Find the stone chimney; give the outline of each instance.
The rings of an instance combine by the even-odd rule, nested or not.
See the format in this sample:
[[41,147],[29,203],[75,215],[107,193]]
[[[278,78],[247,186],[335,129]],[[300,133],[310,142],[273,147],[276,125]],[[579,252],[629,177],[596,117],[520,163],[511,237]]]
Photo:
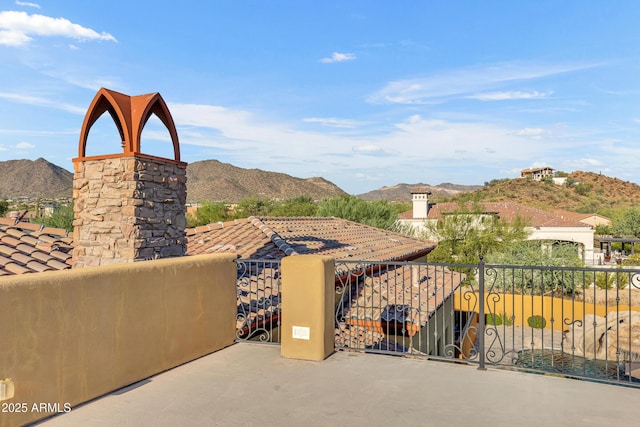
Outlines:
[[412,196],[413,212],[413,219],[426,219],[428,214],[429,208],[429,196],[432,194],[427,189],[423,188],[417,188],[411,191]]
[[[73,268],[132,262],[151,259],[182,256],[186,253],[186,219],[185,215],[186,191],[186,163],[180,161],[179,144],[174,122],[164,101],[158,93],[135,96],[129,96],[103,88],[95,96],[86,114],[80,136],[78,157],[73,160],[75,173],[73,184],[74,212],[74,239]],[[112,117],[121,136],[123,153],[86,157],[87,137],[92,126],[107,110]],[[140,138],[144,126],[152,114],[156,115],[168,129],[174,147],[174,160],[143,154],[140,150]]]

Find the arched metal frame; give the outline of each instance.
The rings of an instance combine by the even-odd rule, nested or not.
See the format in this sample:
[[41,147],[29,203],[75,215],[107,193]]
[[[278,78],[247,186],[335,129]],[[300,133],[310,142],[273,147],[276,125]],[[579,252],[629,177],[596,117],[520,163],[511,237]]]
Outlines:
[[80,134],[78,153],[79,158],[86,158],[86,148],[87,140],[91,127],[104,113],[108,111],[115,123],[121,138],[124,154],[141,154],[141,135],[144,127],[152,114],[156,115],[166,127],[170,134],[174,150],[174,160],[180,163],[180,151],[178,137],[174,122],[167,106],[160,94],[156,93],[134,96],[130,96],[102,87],[95,96],[86,113]]

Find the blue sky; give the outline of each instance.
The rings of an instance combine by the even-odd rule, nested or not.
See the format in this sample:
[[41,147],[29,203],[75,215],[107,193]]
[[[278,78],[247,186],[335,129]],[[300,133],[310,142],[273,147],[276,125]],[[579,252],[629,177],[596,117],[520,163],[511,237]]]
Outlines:
[[[160,92],[168,105],[178,128],[183,161],[215,159],[241,167],[280,172],[303,178],[322,176],[353,195],[399,183],[437,183],[481,184],[492,179],[518,176],[521,168],[546,165],[565,171],[588,170],[640,183],[640,3],[636,1],[411,1],[389,2],[355,1],[112,1],[108,2],[0,1],[0,160],[41,157],[70,170],[77,153],[78,137],[84,114],[100,86],[132,95]],[[119,153],[117,130],[107,114],[91,128],[87,154]],[[150,120],[143,134],[143,152],[171,157],[169,135],[157,119]]]

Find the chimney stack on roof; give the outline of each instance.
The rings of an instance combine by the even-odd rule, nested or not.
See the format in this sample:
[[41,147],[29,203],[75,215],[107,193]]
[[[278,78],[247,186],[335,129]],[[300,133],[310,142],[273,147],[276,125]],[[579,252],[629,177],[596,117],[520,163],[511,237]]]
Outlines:
[[411,191],[412,196],[413,210],[413,219],[426,219],[428,215],[429,209],[429,197],[432,193],[425,188],[416,188]]
[[[181,162],[177,134],[173,120],[163,99],[158,93],[136,96],[129,96],[102,88],[95,96],[86,114],[80,137],[78,157],[73,160],[75,172],[73,186],[74,210],[74,268],[81,267],[125,263],[149,259],[182,256],[186,253],[186,163]],[[101,115],[108,111],[113,119],[122,139],[123,153],[88,157],[85,155],[87,138],[91,127]],[[168,129],[173,145],[175,159],[169,159],[143,154],[140,149],[140,139],[144,126],[152,114],[156,115]]]

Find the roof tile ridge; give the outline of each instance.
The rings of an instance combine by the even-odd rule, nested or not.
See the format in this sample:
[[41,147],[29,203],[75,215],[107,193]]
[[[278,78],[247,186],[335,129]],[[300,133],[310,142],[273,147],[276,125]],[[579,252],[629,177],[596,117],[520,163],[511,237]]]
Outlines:
[[222,222],[223,221],[214,222],[207,224],[199,226],[191,227],[187,227],[186,230],[187,235],[191,235],[203,232],[222,229],[228,226],[237,225],[242,223],[246,223],[248,222],[246,218],[241,218],[243,219],[238,219],[230,220]]
[[251,224],[257,228],[262,232],[275,244],[278,249],[285,253],[286,256],[295,255],[299,255],[279,234],[269,227],[263,222],[261,218],[253,216],[247,218],[251,223]]

